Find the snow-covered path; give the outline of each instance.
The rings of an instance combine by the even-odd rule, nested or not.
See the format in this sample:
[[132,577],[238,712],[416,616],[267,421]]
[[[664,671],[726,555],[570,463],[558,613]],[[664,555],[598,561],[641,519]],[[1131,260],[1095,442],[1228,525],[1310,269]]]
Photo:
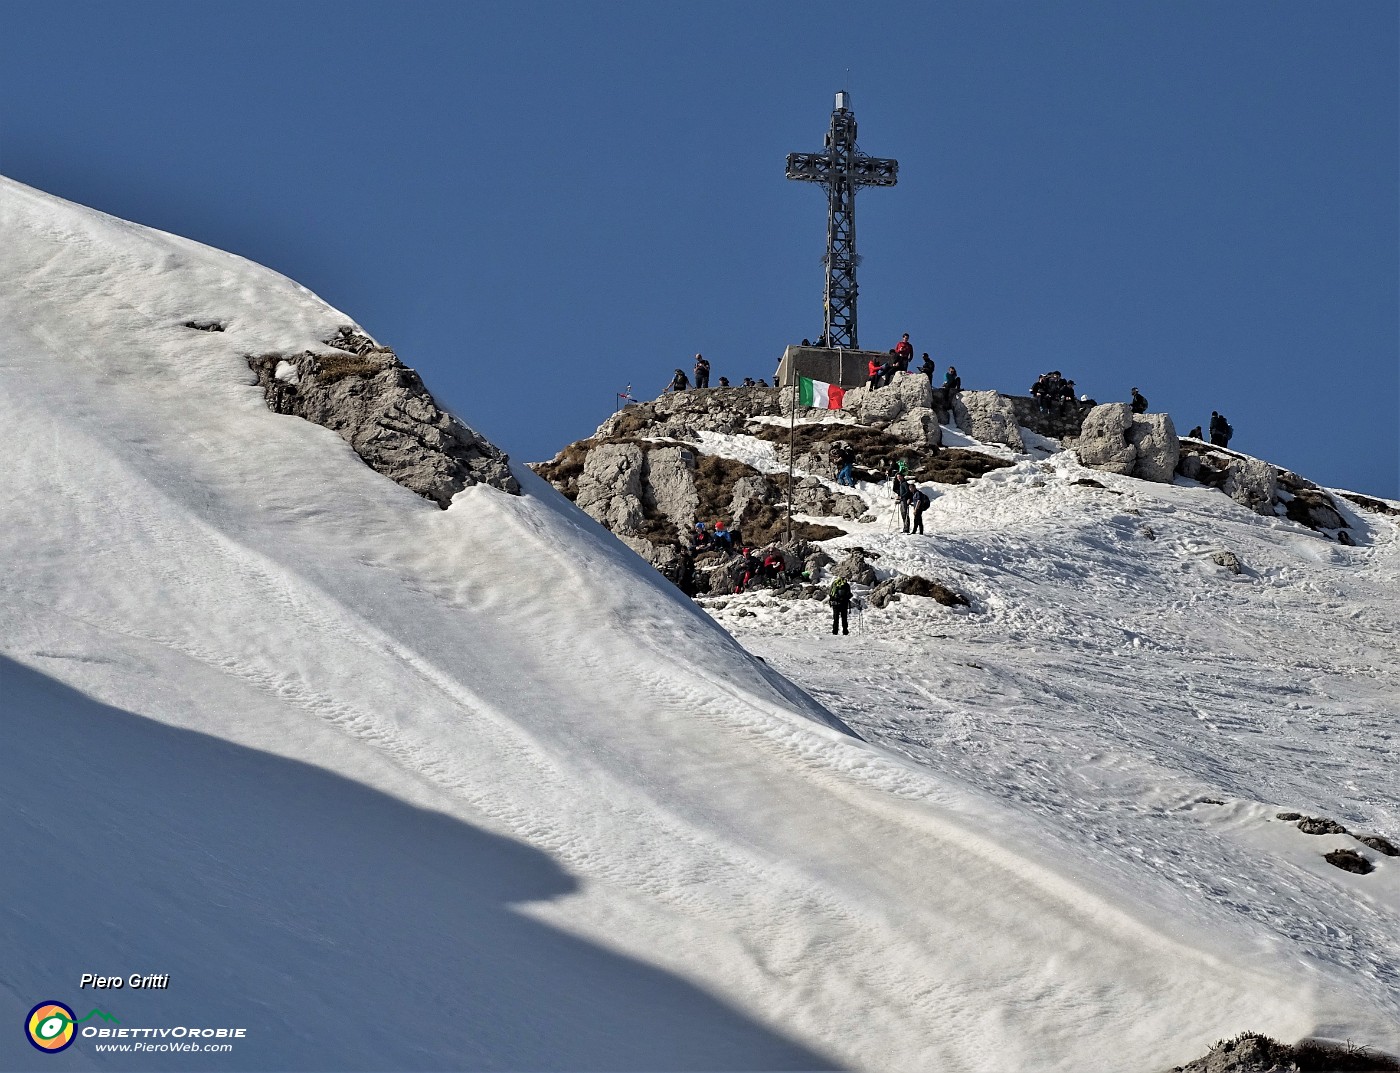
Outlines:
[[[369,471],[334,433],[267,412],[244,355],[315,347],[348,320],[298,286],[246,261],[88,212],[0,179],[0,374],[4,379],[0,623],[5,723],[18,747],[0,752],[0,837],[15,862],[0,879],[5,966],[0,988],[16,1017],[45,996],[73,1001],[80,971],[171,972],[171,990],[112,998],[128,1019],[249,1024],[254,1031],[230,1064],[199,1055],[199,1068],[770,1068],[1143,1070],[1171,1064],[1244,1027],[1292,1038],[1322,1026],[1386,1046],[1394,990],[1307,963],[1223,917],[1193,910],[1189,892],[1140,882],[1112,854],[1010,819],[1063,807],[1052,784],[1038,803],[930,759],[947,741],[910,739],[907,756],[858,741],[554,492],[517,466],[525,497],[469,488],[445,512]],[[924,669],[840,692],[810,666],[810,639],[772,639],[770,651],[856,725],[895,738],[900,698],[953,715],[949,690],[1001,691],[1006,719],[1046,702],[1009,660],[985,680]],[[80,1043],[53,1065],[131,1067]],[[25,1042],[0,1041],[0,1067],[26,1065]],[[1136,780],[1155,777],[1111,758],[1083,761]],[[954,733],[969,757],[979,736],[971,722]],[[189,318],[219,320],[222,333],[182,328]],[[1373,658],[1359,639],[1349,659]]]

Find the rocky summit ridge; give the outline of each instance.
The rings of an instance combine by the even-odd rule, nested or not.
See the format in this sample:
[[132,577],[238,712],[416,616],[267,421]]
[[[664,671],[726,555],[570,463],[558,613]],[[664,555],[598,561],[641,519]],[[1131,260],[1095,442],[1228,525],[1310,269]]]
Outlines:
[[[865,500],[837,484],[836,448],[855,450],[857,481],[879,483],[899,464],[922,486],[966,484],[992,470],[1070,450],[1083,466],[1152,483],[1192,482],[1214,488],[1260,515],[1286,517],[1340,543],[1351,543],[1347,522],[1329,492],[1296,474],[1248,455],[1179,435],[1167,413],[1134,414],[1128,403],[1073,401],[1046,411],[1035,400],[986,390],[950,394],[911,372],[882,387],[860,387],[846,392],[840,412],[797,406],[793,459],[788,452],[795,389],[757,386],[692,389],[627,406],[604,421],[593,436],[566,446],[554,459],[532,467],[627,545],[690,592],[732,592],[734,570],[717,550],[695,547],[695,525],[720,520],[741,533],[743,544],[779,555],[794,574],[824,558],[821,542],[852,532],[852,521],[870,521]],[[790,541],[785,539],[790,460],[794,522]]]

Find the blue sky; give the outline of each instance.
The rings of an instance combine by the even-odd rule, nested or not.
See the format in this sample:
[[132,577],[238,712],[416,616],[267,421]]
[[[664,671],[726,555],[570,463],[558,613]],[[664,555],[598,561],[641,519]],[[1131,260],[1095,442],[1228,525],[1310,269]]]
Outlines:
[[349,314],[421,371],[436,394],[517,458],[536,461],[594,430],[625,384],[650,397],[700,350],[720,376],[770,376],[784,345],[820,332],[825,203],[818,188],[784,180],[786,153],[820,148],[836,88],[850,87],[865,151],[901,160],[900,185],[857,197],[861,343],[888,349],[904,330],[940,367],[956,363],[967,387],[1024,393],[1038,372],[1057,367],[1098,400],[1125,399],[1134,384],[1184,432],[1219,408],[1236,427],[1235,446],[1329,484],[1400,497],[1400,144],[1397,7],[1394,3],[1233,2],[737,3],[0,3],[0,172],[61,196],[239,253],[294,277]]

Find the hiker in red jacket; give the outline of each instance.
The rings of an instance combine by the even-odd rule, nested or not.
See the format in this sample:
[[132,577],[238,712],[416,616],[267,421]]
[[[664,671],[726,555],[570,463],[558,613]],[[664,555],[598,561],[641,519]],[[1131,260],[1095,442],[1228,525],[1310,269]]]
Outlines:
[[914,358],[914,350],[910,341],[909,333],[904,333],[900,342],[895,345],[894,352],[902,363],[903,367],[907,369],[909,362]]

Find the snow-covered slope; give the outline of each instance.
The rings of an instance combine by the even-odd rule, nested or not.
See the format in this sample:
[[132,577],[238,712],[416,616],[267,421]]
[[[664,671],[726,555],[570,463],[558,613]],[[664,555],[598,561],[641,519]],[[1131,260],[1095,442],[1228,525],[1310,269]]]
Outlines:
[[[858,740],[522,466],[520,498],[474,486],[444,511],[370,471],[333,432],[268,412],[244,356],[316,347],[350,319],[266,268],[0,181],[0,373],[3,377],[0,821],[0,999],[17,1022],[41,999],[105,1008],[127,1025],[244,1026],[232,1053],[108,1054],[83,1037],[45,1068],[1149,1070],[1194,1056],[1216,1038],[1250,1027],[1290,1039],[1317,1030],[1397,1050],[1396,867],[1356,878],[1310,861],[1258,801],[1394,820],[1393,791],[1375,785],[1391,739],[1312,729],[1321,716],[1393,718],[1393,678],[1375,651],[1394,624],[1394,529],[1372,520],[1367,546],[1348,552],[1267,525],[1244,582],[1211,576],[1183,536],[1165,535],[1152,555],[1180,545],[1180,576],[1146,568],[1134,579],[1150,600],[1109,602],[1128,498],[1076,523],[1070,491],[1034,505],[1026,467],[936,509],[933,529],[961,520],[962,535],[898,551],[958,562],[984,610],[927,637],[932,619],[869,615],[843,651],[785,620],[749,642],[884,746]],[[1342,676],[1319,647],[1300,693],[1278,635],[1329,620],[1289,597],[1289,581],[1346,610],[1370,586],[1374,621],[1352,624],[1338,670],[1374,668],[1371,684]],[[1252,697],[1259,727],[1291,726],[1256,753],[1276,770],[1256,772],[1228,753],[1198,772],[1186,738],[1152,699],[1209,693],[1191,730],[1239,748]],[[1149,860],[1171,831],[1186,831],[1183,854],[1218,848],[1234,899],[1217,898],[1133,858],[1135,832]],[[1207,629],[1141,618],[1179,590],[1221,621],[1199,677],[1179,639]],[[81,973],[169,973],[166,991],[79,992]],[[1286,744],[1320,760],[1337,748],[1352,770],[1328,776],[1336,797],[1293,798],[1318,785]],[[1110,574],[1066,587],[1074,542],[1098,548]],[[38,1055],[17,1032],[0,1035],[0,1067],[29,1068]],[[1190,805],[1208,786],[1241,799],[1225,806]],[[1167,491],[1159,510],[1189,517],[1187,493]],[[1273,924],[1291,912],[1307,941]],[[224,332],[191,331],[187,320],[220,322]]]

